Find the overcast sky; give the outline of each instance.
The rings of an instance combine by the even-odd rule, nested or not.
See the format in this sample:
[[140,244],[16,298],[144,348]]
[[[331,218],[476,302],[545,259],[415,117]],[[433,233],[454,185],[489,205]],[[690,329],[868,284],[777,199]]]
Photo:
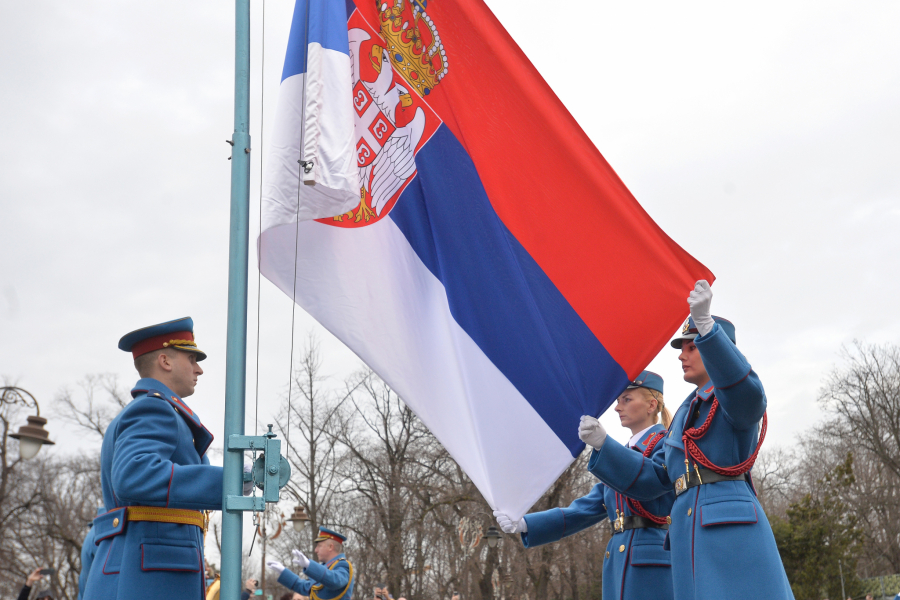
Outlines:
[[[821,417],[816,398],[823,377],[839,360],[839,348],[853,340],[896,344],[899,335],[900,241],[900,3],[885,0],[862,3],[820,1],[723,3],[489,0],[492,9],[650,215],[671,237],[715,272],[713,311],[736,322],[738,343],[762,379],[769,399],[769,447],[788,444]],[[209,354],[197,392],[189,401],[222,445],[230,169],[228,140],[233,129],[233,9],[227,1],[125,3],[111,0],[35,1],[6,3],[0,23],[2,142],[0,152],[0,375],[33,392],[48,415],[59,390],[93,373],[116,373],[127,387],[137,378],[128,355],[116,349],[118,337],[135,328],[187,315],[193,316],[198,345]],[[276,100],[293,0],[266,0],[264,83],[261,87],[262,5],[256,0],[253,12],[253,157],[250,215],[258,214],[259,162]],[[261,285],[259,414],[265,423],[286,388],[290,366],[291,301],[264,279]],[[297,308],[297,339],[311,329],[321,337],[329,371],[339,377],[359,368],[359,359]],[[251,255],[248,367],[248,427],[253,427],[258,276]],[[681,380],[675,351],[666,347],[649,367],[665,376],[668,403],[676,407],[692,388]],[[96,447],[92,442],[75,442],[71,427],[54,418],[48,426],[59,454]],[[653,293],[653,282],[622,281],[623,294]],[[603,420],[618,440],[630,437],[609,414]],[[265,121],[260,135],[261,88],[265,91]]]

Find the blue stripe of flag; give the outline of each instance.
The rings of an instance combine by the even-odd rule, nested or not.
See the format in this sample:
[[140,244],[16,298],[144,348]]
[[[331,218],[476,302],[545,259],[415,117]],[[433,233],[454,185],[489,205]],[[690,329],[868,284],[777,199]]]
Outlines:
[[[453,318],[524,397],[576,457],[583,448],[575,427],[581,414],[599,415],[628,384],[627,376],[531,256],[505,226],[492,207],[475,168],[464,148],[446,126],[442,125],[416,155],[417,175],[404,191],[389,216],[396,223],[426,267],[444,284]],[[588,266],[583,276],[593,277]]]
[[282,81],[292,76],[306,72],[308,45],[312,43],[318,43],[324,48],[340,52],[349,55],[349,47],[347,31],[348,18],[355,8],[352,0],[297,0],[293,15],[282,76]]

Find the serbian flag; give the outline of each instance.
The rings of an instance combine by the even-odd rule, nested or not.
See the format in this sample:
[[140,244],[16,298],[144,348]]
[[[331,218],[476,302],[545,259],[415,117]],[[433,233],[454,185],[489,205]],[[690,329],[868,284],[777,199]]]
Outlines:
[[685,300],[695,281],[713,275],[671,240],[644,211],[482,0],[297,0],[264,182],[262,234],[258,242],[261,272],[353,350],[405,400],[473,480],[492,507],[517,517],[525,513],[584,447],[576,435],[581,414],[600,415],[664,345],[688,313]]

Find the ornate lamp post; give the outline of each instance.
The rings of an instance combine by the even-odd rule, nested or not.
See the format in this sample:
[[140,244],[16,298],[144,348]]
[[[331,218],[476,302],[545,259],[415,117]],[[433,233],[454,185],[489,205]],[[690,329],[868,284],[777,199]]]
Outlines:
[[498,545],[502,537],[500,531],[494,526],[490,526],[487,532],[484,537],[487,541],[489,547],[494,549]]
[[286,522],[289,528],[298,533],[304,529],[310,519],[302,506],[298,504],[295,508],[290,518],[286,519]]
[[19,440],[21,459],[28,460],[35,456],[43,445],[54,445],[53,441],[49,440],[49,434],[44,427],[48,420],[40,416],[38,403],[31,393],[21,388],[10,386],[0,387],[0,404],[7,404],[11,405],[20,404],[28,408],[34,408],[37,414],[27,417],[27,424],[20,427],[17,433],[9,434],[9,437]]

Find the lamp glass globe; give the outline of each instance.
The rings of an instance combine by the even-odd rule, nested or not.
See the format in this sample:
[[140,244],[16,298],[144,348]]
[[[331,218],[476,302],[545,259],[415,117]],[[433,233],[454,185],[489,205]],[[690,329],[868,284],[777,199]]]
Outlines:
[[34,458],[42,446],[41,442],[23,437],[19,439],[19,448],[21,459],[28,460]]
[[307,522],[304,520],[293,520],[289,522],[293,530],[298,533],[303,531],[305,527]]

